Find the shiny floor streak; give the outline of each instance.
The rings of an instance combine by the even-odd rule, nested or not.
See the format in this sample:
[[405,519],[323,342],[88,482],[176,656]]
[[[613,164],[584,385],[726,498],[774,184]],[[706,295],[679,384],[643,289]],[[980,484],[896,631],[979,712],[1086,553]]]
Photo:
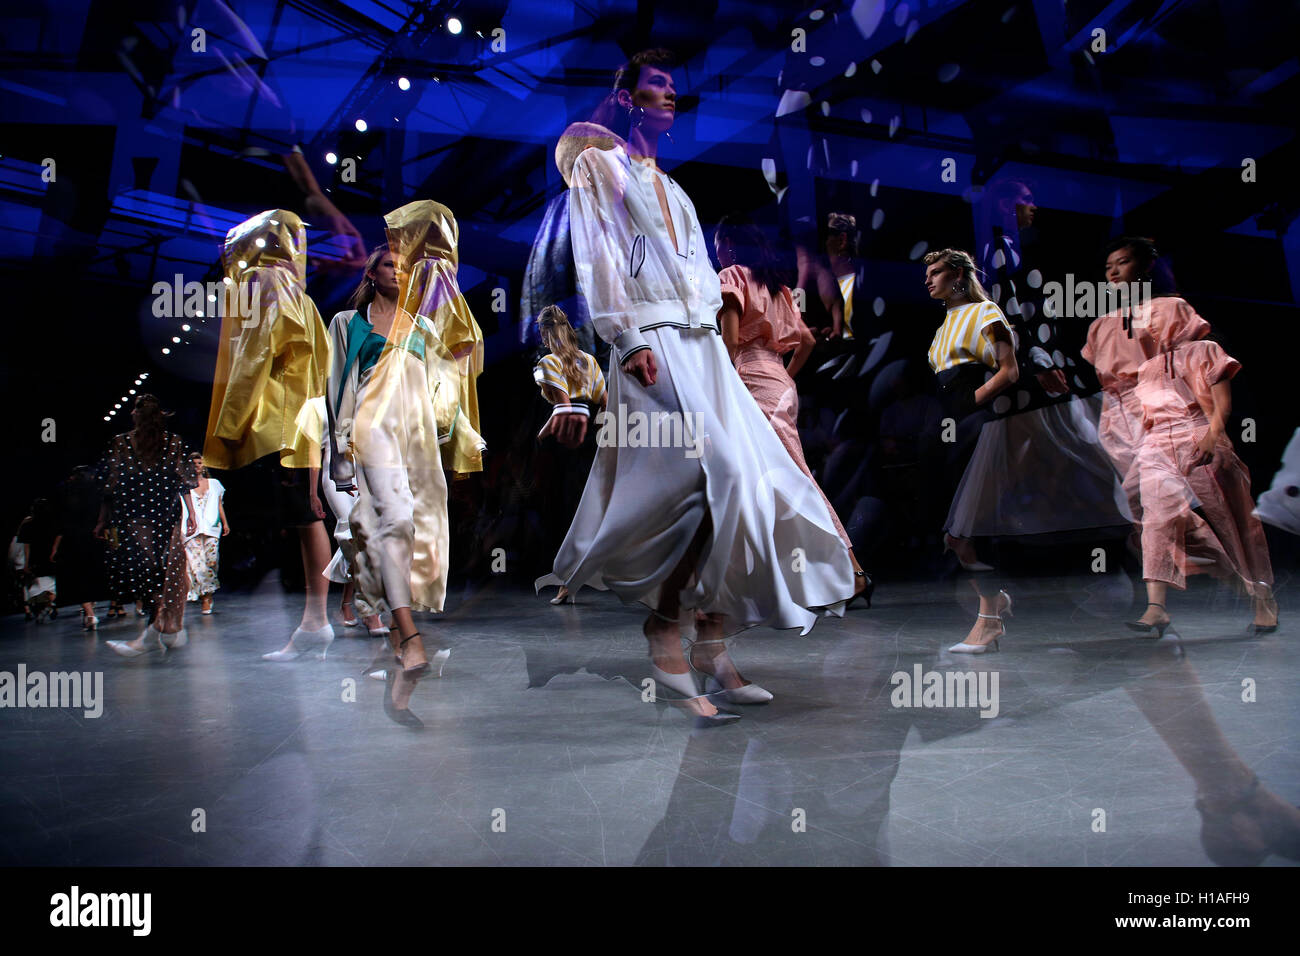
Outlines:
[[[0,621],[0,672],[102,671],[103,716],[87,719],[81,709],[0,709],[0,864],[91,865],[436,865],[1209,865],[1194,798],[1239,761],[1288,804],[1300,800],[1300,660],[1295,653],[1294,616],[1282,587],[1282,628],[1271,636],[1249,634],[1247,605],[1227,589],[1196,585],[1172,606],[1181,641],[1145,642],[1122,627],[1137,605],[1128,579],[1113,576],[1022,581],[1001,653],[972,657],[947,652],[971,626],[975,597],[962,582],[881,584],[874,609],[820,622],[810,637],[754,631],[734,643],[733,654],[746,675],[777,695],[769,706],[734,708],[744,720],[703,730],[671,705],[642,701],[639,684],[647,674],[639,614],[607,595],[584,590],[577,607],[552,607],[540,596],[505,587],[452,596],[447,615],[420,624],[453,647],[444,677],[421,682],[410,705],[425,725],[417,732],[391,722],[381,704],[386,685],[362,676],[380,644],[340,626],[328,659],[271,665],[259,655],[282,646],[302,601],[269,581],[257,594],[217,594],[216,615],[188,615],[190,646],[134,662],[117,658],[102,643],[136,631],[134,616],[83,637],[72,609],[48,626]],[[958,686],[984,694],[981,708],[952,695]]]

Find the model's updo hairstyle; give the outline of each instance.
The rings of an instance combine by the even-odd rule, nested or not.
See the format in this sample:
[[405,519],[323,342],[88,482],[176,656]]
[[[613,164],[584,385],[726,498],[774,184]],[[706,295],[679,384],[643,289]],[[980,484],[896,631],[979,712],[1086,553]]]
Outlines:
[[374,248],[367,258],[362,277],[358,285],[348,300],[348,307],[363,312],[374,299],[376,294],[373,280],[369,279],[369,274],[389,252],[389,246],[385,243]]
[[1104,252],[1104,257],[1108,258],[1113,253],[1127,248],[1138,261],[1140,270],[1145,278],[1151,281],[1152,297],[1178,295],[1176,281],[1169,263],[1160,254],[1153,238],[1138,236],[1120,236],[1107,243]]
[[990,301],[990,298],[978,279],[978,270],[970,254],[963,250],[948,248],[927,253],[923,260],[927,266],[939,262],[958,270],[961,274],[961,281],[965,288],[965,295],[974,302]]
[[618,101],[618,91],[625,90],[632,94],[636,90],[643,66],[652,66],[667,71],[676,66],[676,59],[672,52],[662,47],[637,52],[615,72],[613,88],[592,114],[590,121],[610,130],[623,139],[627,139],[634,125],[634,118]]

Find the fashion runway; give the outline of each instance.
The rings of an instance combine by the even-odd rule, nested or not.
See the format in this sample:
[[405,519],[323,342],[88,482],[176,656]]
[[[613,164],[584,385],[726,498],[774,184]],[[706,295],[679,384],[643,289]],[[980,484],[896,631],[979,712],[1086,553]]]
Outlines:
[[[82,707],[6,707],[0,745],[0,863],[11,865],[1069,865],[1210,865],[1194,800],[1216,787],[1300,801],[1300,755],[1296,750],[1300,673],[1282,579],[1282,627],[1272,635],[1247,632],[1251,604],[1227,589],[1195,579],[1173,613],[1179,636],[1147,641],[1122,626],[1141,606],[1129,578],[1115,574],[1021,580],[1000,653],[965,655],[947,652],[969,629],[977,597],[963,581],[881,585],[873,608],[819,621],[811,635],[753,631],[732,643],[732,655],[746,676],[776,694],[769,706],[731,707],[743,720],[704,729],[673,705],[642,701],[640,682],[648,673],[640,614],[606,594],[583,590],[578,605],[557,607],[513,585],[449,594],[445,616],[418,615],[420,629],[453,649],[442,677],[420,681],[409,708],[424,724],[415,732],[388,719],[382,702],[389,685],[363,675],[385,643],[339,625],[336,593],[330,601],[337,637],[325,660],[265,663],[259,655],[282,646],[302,610],[302,598],[267,580],[255,594],[219,592],[212,617],[187,608],[188,647],[131,661],[103,647],[105,639],[132,637],[143,622],[132,617],[84,635],[72,609],[40,627],[11,617],[0,624],[0,673],[101,672],[102,716],[86,717]],[[1218,862],[1288,864],[1282,856],[1258,854],[1244,836],[1216,842]],[[952,686],[972,688],[974,700],[953,697]]]

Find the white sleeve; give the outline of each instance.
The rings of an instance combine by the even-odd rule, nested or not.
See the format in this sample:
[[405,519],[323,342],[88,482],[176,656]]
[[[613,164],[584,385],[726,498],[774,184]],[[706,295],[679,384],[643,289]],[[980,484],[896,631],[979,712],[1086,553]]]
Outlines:
[[355,466],[349,456],[354,424],[356,394],[353,386],[354,374],[344,374],[348,351],[347,328],[353,312],[336,313],[330,324],[331,350],[331,366],[326,395],[330,472],[330,476],[339,491],[349,490],[354,486]]
[[580,153],[574,165],[569,201],[571,237],[579,287],[586,298],[596,332],[615,348],[620,364],[636,352],[649,347],[634,322],[627,284],[632,280],[630,265],[634,257],[634,243],[646,241],[646,236],[635,236],[625,200],[628,173],[614,152],[592,147]]

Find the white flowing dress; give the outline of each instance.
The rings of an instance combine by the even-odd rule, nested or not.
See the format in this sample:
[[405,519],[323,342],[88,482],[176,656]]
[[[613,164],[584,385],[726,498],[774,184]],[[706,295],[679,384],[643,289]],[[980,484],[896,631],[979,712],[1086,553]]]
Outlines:
[[[671,179],[643,165],[631,163],[621,146],[611,150],[585,149],[574,164],[570,211],[579,285],[590,306],[597,332],[615,347],[608,382],[608,417],[597,416],[598,452],[572,525],[549,574],[536,583],[613,590],[623,601],[658,608],[663,602],[662,586],[680,562],[706,515],[712,518],[712,531],[694,575],[680,594],[682,607],[726,615],[731,631],[759,625],[810,630],[820,609],[836,606],[853,595],[855,581],[849,554],[815,485],[797,468],[736,371],[716,327],[721,297],[718,277],[709,264],[693,203]],[[656,383],[648,388],[622,369],[622,362],[644,346],[652,349],[658,372]],[[637,428],[638,422],[691,423],[682,447],[663,447],[664,428]],[[653,185],[660,175],[680,246],[669,237]]]

